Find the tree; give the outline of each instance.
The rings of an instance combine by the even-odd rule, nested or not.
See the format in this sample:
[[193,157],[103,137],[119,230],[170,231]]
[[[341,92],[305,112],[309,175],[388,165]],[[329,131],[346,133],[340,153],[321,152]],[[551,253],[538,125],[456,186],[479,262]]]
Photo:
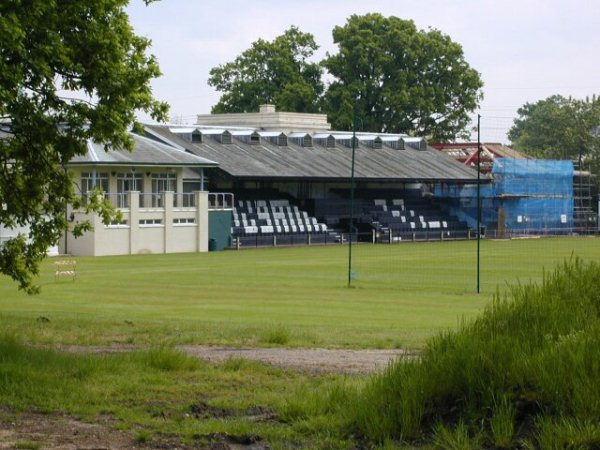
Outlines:
[[434,28],[427,31],[418,30],[412,21],[373,13],[362,16],[352,15],[344,26],[334,27],[333,38],[340,51],[325,58],[324,65],[334,79],[325,96],[325,108],[334,129],[350,129],[355,115],[364,131],[406,133],[429,137],[435,140],[448,140],[465,131],[470,121],[469,113],[475,109],[482,97],[480,90],[483,84],[478,73],[466,63],[461,46]]
[[[68,1],[46,0],[2,0],[0,7],[0,225],[11,228],[17,225],[30,227],[28,239],[23,236],[5,242],[0,251],[0,271],[18,282],[20,288],[32,293],[38,291],[33,280],[49,246],[55,245],[69,226],[65,213],[68,204],[80,203],[65,165],[76,155],[86,153],[86,141],[90,139],[109,147],[131,149],[134,143],[128,132],[135,123],[135,110],[144,110],[157,120],[166,118],[167,105],[152,98],[149,80],[160,75],[155,57],[146,55],[150,42],[134,34],[124,9],[129,0],[88,0]],[[103,214],[106,221],[110,218],[105,203],[91,203],[90,209]],[[89,228],[89,224],[82,224],[72,230],[77,234]],[[82,98],[87,100],[69,100],[66,95]]]
[[247,112],[256,112],[261,104],[272,103],[280,110],[300,112],[318,112],[319,99],[323,92],[322,69],[318,63],[308,62],[318,48],[311,33],[303,33],[297,28],[292,26],[271,42],[260,39],[252,44],[250,48],[241,53],[235,60],[211,69],[208,84],[223,93],[219,101],[212,109],[212,113]]
[[600,124],[600,98],[596,98],[581,100],[555,95],[532,104],[527,103],[517,111],[519,116],[509,131],[508,136],[513,146],[517,149],[537,158],[552,159],[568,159],[576,161],[580,164],[584,161],[596,167],[600,159],[600,137],[597,131]]

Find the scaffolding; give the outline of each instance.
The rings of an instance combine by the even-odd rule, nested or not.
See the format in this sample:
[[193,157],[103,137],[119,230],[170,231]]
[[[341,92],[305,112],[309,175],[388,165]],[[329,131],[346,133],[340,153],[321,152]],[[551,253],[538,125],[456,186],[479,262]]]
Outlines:
[[575,170],[573,180],[574,202],[574,225],[575,229],[581,232],[586,232],[590,230],[597,230],[598,224],[598,216],[594,209],[593,198],[594,180],[593,176],[589,171],[579,170]]
[[[574,169],[571,161],[530,160],[522,159],[496,158],[492,170],[492,184],[481,187],[480,194],[482,212],[481,223],[489,233],[498,237],[538,234],[566,234],[574,231],[574,202],[573,183]],[[446,199],[451,212],[475,229],[477,222],[477,190],[475,185],[451,186],[438,185],[435,190],[436,197]]]

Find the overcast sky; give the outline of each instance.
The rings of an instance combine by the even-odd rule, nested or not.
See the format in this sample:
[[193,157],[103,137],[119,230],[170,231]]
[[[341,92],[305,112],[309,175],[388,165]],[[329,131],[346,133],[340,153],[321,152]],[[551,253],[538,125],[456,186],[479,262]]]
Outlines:
[[372,0],[368,1],[342,0],[162,0],[145,7],[143,0],[131,0],[128,12],[136,33],[152,39],[152,52],[158,59],[164,76],[152,82],[155,96],[171,105],[171,117],[192,124],[197,114],[209,113],[220,94],[207,85],[209,69],[232,60],[258,38],[271,40],[292,25],[313,34],[320,48],[315,59],[338,51],[332,40],[331,31],[337,25],[344,25],[349,15],[373,12],[413,20],[419,29],[437,28],[462,45],[467,62],[480,73],[484,83],[484,99],[481,106],[483,141],[506,141],[504,134],[520,106],[527,102],[535,102],[554,94],[583,98],[600,93],[600,0]]

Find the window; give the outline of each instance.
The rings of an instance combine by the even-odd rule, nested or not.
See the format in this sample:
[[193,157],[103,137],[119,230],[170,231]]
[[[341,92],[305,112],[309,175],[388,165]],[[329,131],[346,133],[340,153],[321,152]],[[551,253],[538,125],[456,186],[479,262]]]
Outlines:
[[131,191],[137,191],[143,194],[143,177],[141,173],[129,172],[131,173],[121,173],[117,174],[117,206],[120,208],[124,208],[129,207],[128,197],[127,193]]
[[172,173],[157,173],[152,175],[152,207],[164,207],[164,200],[163,193],[167,191],[172,192],[176,192],[176,184],[177,186],[176,174]]
[[83,204],[86,205],[89,194],[92,191],[96,188],[100,188],[105,193],[109,191],[109,178],[108,173],[83,172],[81,175],[81,192],[83,199]]
[[104,227],[111,228],[128,228],[128,221],[126,220],[122,220],[124,221],[111,221],[111,223]]
[[231,144],[232,142],[232,136],[230,132],[226,130],[220,135],[220,142],[223,144]]
[[174,218],[173,220],[173,224],[176,225],[187,225],[194,224],[196,223],[196,219],[194,218]]
[[140,219],[139,221],[139,225],[142,226],[158,226],[162,225],[162,219]]
[[257,133],[255,132],[250,135],[250,144],[252,145],[256,145],[260,144],[260,135]]
[[280,146],[287,146],[288,144],[288,140],[286,135],[282,133],[277,137],[277,145]]
[[202,143],[202,133],[198,130],[194,130],[191,135],[191,142],[194,143]]

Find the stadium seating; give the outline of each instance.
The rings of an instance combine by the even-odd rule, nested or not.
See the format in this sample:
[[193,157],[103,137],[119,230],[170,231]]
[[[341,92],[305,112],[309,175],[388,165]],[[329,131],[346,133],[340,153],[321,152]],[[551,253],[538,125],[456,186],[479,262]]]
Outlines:
[[326,224],[318,222],[316,218],[308,215],[306,211],[300,209],[285,199],[276,200],[237,200],[233,210],[233,220],[231,232],[234,245],[249,246],[289,245],[302,244],[339,242],[340,237],[337,233],[330,231]]
[[[362,196],[354,201],[354,229],[361,229],[360,224],[369,224],[377,242],[397,242],[403,240],[425,240],[466,239],[469,235],[468,226],[443,210],[441,206],[433,203],[431,199],[410,193],[406,194],[401,198],[397,194],[390,198],[382,193],[362,193]],[[321,217],[330,228],[349,231],[349,200],[345,198],[314,200],[315,217]]]
[[[342,242],[349,231],[349,198],[314,199],[306,204],[313,215],[296,205],[291,197],[286,199],[280,193],[274,192],[272,199],[260,198],[260,192],[253,193],[246,190],[245,197],[238,196],[233,209],[233,221],[231,229],[233,245],[244,247]],[[440,205],[435,203],[431,198],[423,197],[420,192],[407,191],[395,192],[369,190],[358,193],[354,201],[353,226],[357,241],[393,242],[425,240],[466,239],[471,235],[468,226],[451,215]]]

